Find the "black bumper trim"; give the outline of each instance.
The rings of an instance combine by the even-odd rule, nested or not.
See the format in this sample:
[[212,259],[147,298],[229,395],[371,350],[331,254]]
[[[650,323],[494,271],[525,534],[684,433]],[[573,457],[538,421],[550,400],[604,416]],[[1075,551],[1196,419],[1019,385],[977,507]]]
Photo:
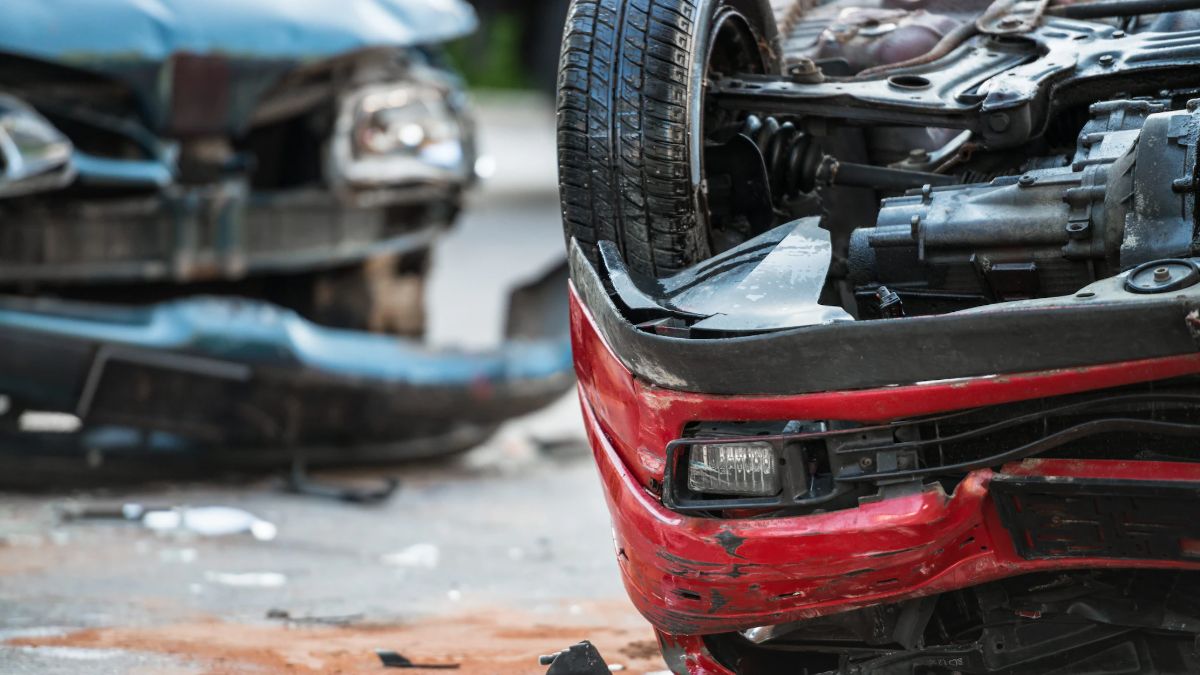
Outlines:
[[962,313],[928,317],[826,324],[745,337],[698,339],[667,337],[640,330],[624,317],[599,274],[573,241],[570,254],[571,276],[578,296],[590,311],[603,337],[626,367],[640,379],[663,388],[714,395],[783,395],[873,388],[938,380],[1082,367],[1197,353],[1198,345],[1185,319],[1200,302],[1168,296],[1082,306]]

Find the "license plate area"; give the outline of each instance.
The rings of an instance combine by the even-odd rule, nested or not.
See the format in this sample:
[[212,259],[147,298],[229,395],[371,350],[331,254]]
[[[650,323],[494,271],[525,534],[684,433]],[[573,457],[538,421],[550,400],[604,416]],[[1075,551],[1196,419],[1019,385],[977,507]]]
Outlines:
[[1200,562],[1200,483],[1173,481],[1146,481],[1080,478],[1007,476],[993,478],[990,488],[1002,522],[1009,531],[1017,552],[1026,559],[1074,558],[1078,557],[1141,560],[1191,560]]

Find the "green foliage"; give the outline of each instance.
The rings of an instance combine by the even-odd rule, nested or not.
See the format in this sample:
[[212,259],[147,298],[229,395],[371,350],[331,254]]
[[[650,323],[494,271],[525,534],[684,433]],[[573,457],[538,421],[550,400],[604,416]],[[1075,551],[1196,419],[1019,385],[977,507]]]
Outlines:
[[530,86],[529,79],[522,66],[520,59],[521,24],[514,14],[502,13],[480,27],[476,33],[451,44],[448,50],[450,59],[472,88],[509,89],[524,89]]

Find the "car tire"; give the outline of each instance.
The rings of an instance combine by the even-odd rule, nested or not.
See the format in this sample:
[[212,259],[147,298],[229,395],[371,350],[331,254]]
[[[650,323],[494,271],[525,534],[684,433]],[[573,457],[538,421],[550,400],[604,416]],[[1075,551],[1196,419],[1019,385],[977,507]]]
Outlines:
[[560,194],[566,238],[575,238],[595,263],[598,241],[615,241],[630,269],[655,278],[665,277],[711,256],[715,249],[705,206],[703,160],[706,80],[714,64],[721,63],[731,69],[778,73],[779,61],[774,17],[766,0],[573,0],[569,10],[560,57],[557,104]]

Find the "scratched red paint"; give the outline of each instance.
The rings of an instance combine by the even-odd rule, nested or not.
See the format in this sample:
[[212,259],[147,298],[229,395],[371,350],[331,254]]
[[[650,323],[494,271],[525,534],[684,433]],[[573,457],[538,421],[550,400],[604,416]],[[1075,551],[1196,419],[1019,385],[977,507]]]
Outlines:
[[[666,443],[680,436],[685,424],[699,420],[835,419],[874,422],[1144,382],[1200,372],[1200,354],[1090,367],[866,390],[783,396],[709,396],[659,388],[638,380],[625,368],[602,338],[586,308],[572,292],[572,336],[584,418],[612,518],[625,585],[636,606],[672,643],[686,652],[693,674],[727,673],[703,651],[697,636],[805,619],[858,607],[949,591],[1027,572],[1069,568],[1160,567],[1200,569],[1200,563],[1092,559],[1026,560],[1016,553],[987,492],[992,470],[972,471],[949,497],[938,490],[866,504],[858,508],[800,517],[749,520],[686,517],[665,509],[654,490],[661,483]],[[1200,481],[1200,465],[1093,460],[1035,460],[1003,468],[1004,473],[1029,475]]]

